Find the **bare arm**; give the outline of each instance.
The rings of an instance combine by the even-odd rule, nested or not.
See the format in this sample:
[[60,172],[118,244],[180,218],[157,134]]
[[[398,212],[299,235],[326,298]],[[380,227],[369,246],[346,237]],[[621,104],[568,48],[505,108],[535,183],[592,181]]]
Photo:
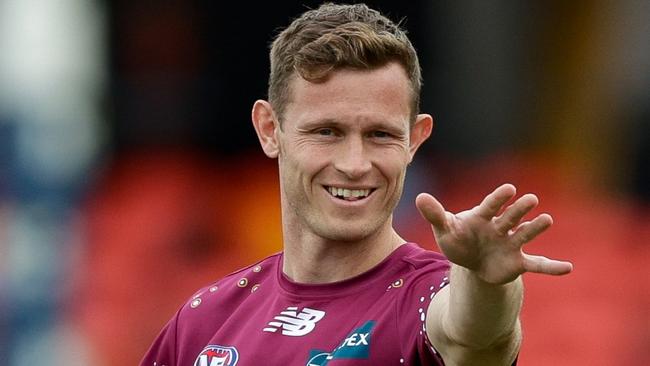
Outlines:
[[428,194],[420,194],[415,202],[423,216],[431,223],[438,245],[452,263],[451,284],[435,296],[427,312],[427,333],[448,366],[461,365],[511,365],[518,351],[521,339],[521,332],[518,318],[523,296],[523,285],[520,275],[526,272],[560,275],[568,273],[573,269],[570,263],[527,254],[520,248],[552,225],[552,218],[546,214],[539,215],[529,222],[520,223],[524,216],[538,204],[538,198],[531,194],[523,195],[503,211],[503,207],[516,193],[514,186],[507,184],[499,187],[473,209],[454,214],[447,212],[437,200]]

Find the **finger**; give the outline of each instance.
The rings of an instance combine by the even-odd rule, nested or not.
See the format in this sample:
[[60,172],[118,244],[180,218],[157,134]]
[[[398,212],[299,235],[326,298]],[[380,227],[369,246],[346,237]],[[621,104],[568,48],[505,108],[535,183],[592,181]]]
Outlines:
[[475,207],[476,213],[484,218],[491,219],[496,216],[506,202],[508,202],[516,193],[516,189],[511,183],[502,185],[486,196],[479,206]]
[[539,201],[535,195],[531,194],[526,194],[518,199],[511,205],[498,217],[494,219],[497,231],[504,235],[510,230],[519,224],[523,217],[535,207],[536,207]]
[[416,206],[424,218],[431,223],[436,230],[440,230],[447,231],[447,226],[446,211],[440,202],[431,195],[426,193],[420,193],[416,198]]
[[523,223],[516,229],[512,235],[511,240],[515,243],[520,246],[524,244],[529,242],[552,225],[553,221],[551,216],[547,214],[541,214],[531,221]]
[[570,273],[573,269],[572,263],[565,261],[561,261],[555,260],[542,256],[524,254],[524,260],[523,265],[526,272],[538,273],[552,275],[564,275]]

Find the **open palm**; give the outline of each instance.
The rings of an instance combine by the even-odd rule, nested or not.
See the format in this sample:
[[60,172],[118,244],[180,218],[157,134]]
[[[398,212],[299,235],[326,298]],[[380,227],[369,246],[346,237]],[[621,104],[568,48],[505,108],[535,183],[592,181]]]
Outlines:
[[504,209],[505,204],[515,196],[516,190],[512,184],[504,184],[485,197],[479,205],[469,210],[455,214],[447,211],[433,196],[422,192],[416,199],[416,204],[422,215],[431,223],[434,235],[440,249],[451,262],[471,270],[481,279],[491,284],[504,284],[512,281],[525,271],[553,275],[562,275],[572,271],[572,263],[554,260],[541,256],[527,254],[522,251],[522,246],[529,242],[552,225],[552,217],[547,214],[542,214],[529,221],[521,222],[524,216],[539,204],[537,197],[532,194],[526,194]]

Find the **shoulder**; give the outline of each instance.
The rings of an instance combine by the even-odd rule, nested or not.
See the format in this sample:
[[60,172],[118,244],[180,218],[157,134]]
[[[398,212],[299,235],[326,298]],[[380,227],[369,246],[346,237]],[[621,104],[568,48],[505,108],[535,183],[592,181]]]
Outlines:
[[408,319],[413,318],[414,321],[419,321],[421,312],[420,309],[424,309],[437,293],[449,283],[449,272],[451,265],[444,255],[434,251],[425,249],[414,243],[407,243],[399,260],[401,263],[400,277],[395,282],[391,284],[392,288],[398,290],[399,295],[397,298],[398,314],[403,315],[405,311],[409,314]]
[[281,254],[276,254],[233,272],[226,276],[199,289],[182,305],[175,315],[168,323],[148,353],[146,360],[152,359],[162,365],[161,360],[180,360],[189,357],[193,359],[210,340],[223,326],[232,316],[248,316],[235,310],[246,302],[256,291],[255,284],[262,283],[275,280],[277,264]]
[[405,248],[403,254],[399,259],[406,267],[408,272],[412,275],[424,274],[434,272],[445,273],[449,272],[450,264],[446,257],[440,253],[435,251],[425,249],[415,243],[404,244]]
[[273,280],[276,274],[277,265],[282,253],[277,253],[250,265],[234,271],[220,279],[204,286],[195,292],[183,305],[180,312],[180,315],[187,314],[187,310],[193,310],[192,313],[200,313],[212,310],[216,307],[232,307],[245,300],[250,294],[256,290],[256,285],[263,282]]

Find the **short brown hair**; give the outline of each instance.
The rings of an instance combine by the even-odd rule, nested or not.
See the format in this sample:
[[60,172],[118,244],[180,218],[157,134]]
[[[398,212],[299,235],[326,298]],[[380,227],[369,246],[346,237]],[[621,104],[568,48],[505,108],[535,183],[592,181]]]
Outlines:
[[409,78],[412,91],[411,121],[419,111],[419,98],[421,86],[421,73],[418,58],[415,50],[403,29],[375,10],[371,9],[364,4],[349,5],[326,3],[317,8],[306,12],[296,19],[276,37],[272,44],[270,54],[271,70],[268,93],[269,100],[281,120],[290,98],[289,83],[295,71],[307,81],[317,82],[326,78],[331,71],[345,67],[364,69],[378,68],[392,61],[396,61],[403,66]]

